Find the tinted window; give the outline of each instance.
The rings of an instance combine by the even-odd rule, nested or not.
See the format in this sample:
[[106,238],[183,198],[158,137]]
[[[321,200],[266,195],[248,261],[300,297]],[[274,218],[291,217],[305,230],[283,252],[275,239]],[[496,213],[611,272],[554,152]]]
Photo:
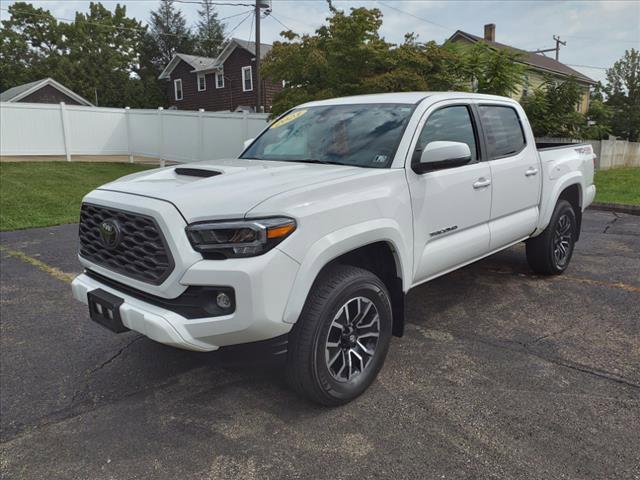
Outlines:
[[488,145],[487,146],[489,157],[494,158],[514,154],[522,150],[526,143],[523,130],[516,112],[513,108],[500,106],[480,106],[479,109],[483,130],[486,136]]
[[344,105],[319,106],[296,109],[274,122],[240,157],[264,160],[293,161],[315,161],[365,167],[384,168],[391,164],[406,126],[414,109],[414,105],[398,104],[352,104]]
[[417,149],[424,149],[428,143],[436,141],[450,141],[466,143],[470,148],[472,160],[477,160],[477,150],[474,129],[469,110],[466,106],[451,106],[436,111],[429,117],[422,131],[418,140]]

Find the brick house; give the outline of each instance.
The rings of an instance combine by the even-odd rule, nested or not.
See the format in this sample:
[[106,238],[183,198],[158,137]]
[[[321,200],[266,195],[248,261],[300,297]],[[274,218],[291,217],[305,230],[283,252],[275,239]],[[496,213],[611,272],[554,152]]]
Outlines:
[[562,81],[572,78],[579,84],[582,93],[581,100],[575,109],[580,112],[586,113],[589,107],[589,100],[590,88],[597,83],[587,76],[552,58],[536,53],[526,51],[500,43],[495,41],[496,24],[486,24],[484,28],[484,36],[480,37],[460,30],[456,31],[447,41],[463,44],[472,44],[482,41],[492,48],[498,50],[507,50],[521,55],[519,62],[525,65],[526,69],[522,84],[518,86],[518,91],[511,95],[515,100],[519,100],[530,93],[544,83],[547,76]]
[[[158,78],[166,81],[168,102],[171,108],[184,110],[229,111],[244,109],[255,111],[256,101],[255,43],[233,38],[225,46],[217,58],[203,57],[176,53]],[[270,110],[274,93],[282,89],[282,83],[262,78],[262,96],[265,112]],[[270,51],[271,45],[261,44],[261,59]]]

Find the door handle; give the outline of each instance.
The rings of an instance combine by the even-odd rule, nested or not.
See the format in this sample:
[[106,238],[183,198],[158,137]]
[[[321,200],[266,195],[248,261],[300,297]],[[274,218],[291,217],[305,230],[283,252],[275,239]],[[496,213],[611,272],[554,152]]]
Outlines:
[[538,169],[534,167],[530,167],[530,168],[526,170],[525,175],[527,177],[536,175],[538,173]]
[[473,184],[473,188],[476,189],[480,189],[486,187],[487,187],[491,184],[491,180],[481,177]]

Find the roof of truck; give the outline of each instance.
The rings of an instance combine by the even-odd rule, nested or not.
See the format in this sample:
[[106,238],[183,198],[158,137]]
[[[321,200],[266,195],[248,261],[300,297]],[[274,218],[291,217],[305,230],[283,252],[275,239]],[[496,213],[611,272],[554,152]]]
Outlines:
[[490,100],[515,101],[507,97],[493,95],[479,94],[464,92],[402,92],[398,93],[390,93],[370,94],[335,98],[309,102],[299,106],[310,107],[328,105],[333,105],[379,103],[414,104],[418,103],[428,97],[436,97],[441,100],[460,98],[486,100]]

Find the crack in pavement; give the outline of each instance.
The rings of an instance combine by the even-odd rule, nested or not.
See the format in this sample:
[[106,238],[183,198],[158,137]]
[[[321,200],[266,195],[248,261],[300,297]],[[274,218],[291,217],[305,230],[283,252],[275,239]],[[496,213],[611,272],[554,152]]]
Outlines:
[[131,341],[126,344],[122,347],[113,355],[97,367],[89,371],[88,376],[100,370],[112,362],[117,358],[127,349],[133,344],[144,337],[144,335],[139,335]]
[[547,362],[560,366],[584,373],[603,379],[622,384],[632,388],[636,390],[640,390],[640,385],[632,381],[613,373],[572,362],[568,362],[558,358],[545,356],[534,350],[528,348],[536,342],[528,344],[522,342],[507,340],[502,341],[516,345],[520,345],[521,348],[515,348],[499,343],[492,342],[484,338],[478,337],[463,337],[457,336],[457,338],[462,338],[469,341],[475,341],[496,348],[500,348],[533,356]]
[[569,326],[558,331],[552,332],[549,333],[541,336],[533,340],[532,342],[523,344],[526,348],[527,347],[534,345],[540,341],[552,336],[559,335],[568,331],[575,327]]
[[614,225],[621,216],[619,215],[615,212],[611,212],[614,216],[615,218],[607,223],[602,233],[605,234],[606,234],[609,229],[610,228]]

